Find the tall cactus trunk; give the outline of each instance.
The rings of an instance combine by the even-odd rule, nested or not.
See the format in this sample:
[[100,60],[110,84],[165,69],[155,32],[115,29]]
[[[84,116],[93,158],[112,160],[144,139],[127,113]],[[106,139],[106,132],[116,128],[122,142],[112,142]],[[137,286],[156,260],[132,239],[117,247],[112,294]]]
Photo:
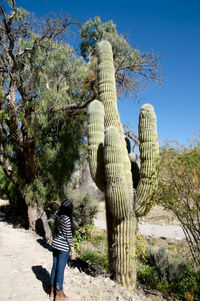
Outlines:
[[99,89],[99,100],[103,103],[105,111],[105,117],[104,122],[106,130],[104,144],[104,160],[105,168],[106,188],[105,192],[106,200],[108,246],[109,252],[109,261],[110,271],[115,279],[125,287],[130,290],[135,289],[136,277],[136,259],[135,255],[136,241],[136,219],[133,210],[133,188],[131,170],[131,165],[129,159],[125,141],[123,128],[120,119],[117,107],[117,100],[115,78],[115,72],[113,62],[112,50],[109,43],[103,41],[98,44],[98,53],[99,67],[98,71]]
[[107,226],[108,246],[108,250],[110,271],[112,276],[117,282],[121,284],[130,291],[134,291],[136,283],[136,264],[137,266],[136,257],[136,226],[137,228],[136,218],[134,215],[127,217],[121,221],[117,224],[112,220],[110,218],[108,206],[106,204]]
[[114,279],[115,279],[126,288],[132,291],[135,287],[136,279],[136,258],[135,254],[136,244],[136,218],[134,214],[132,204],[133,200],[129,197],[123,162],[124,155],[123,151],[123,147],[121,144],[121,136],[118,130],[114,127],[111,126],[106,129],[104,143],[104,157],[106,185],[106,189],[105,193],[106,199],[106,208],[107,228],[110,270]]

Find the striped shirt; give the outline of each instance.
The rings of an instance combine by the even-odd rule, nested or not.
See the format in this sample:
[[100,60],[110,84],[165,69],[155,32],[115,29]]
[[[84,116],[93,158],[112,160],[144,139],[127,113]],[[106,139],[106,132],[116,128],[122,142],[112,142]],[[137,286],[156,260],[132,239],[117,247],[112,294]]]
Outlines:
[[52,246],[54,248],[63,251],[67,251],[72,247],[74,246],[72,233],[71,226],[71,222],[69,217],[65,215],[61,215],[60,219],[56,212],[54,216],[55,218],[55,229],[53,237]]

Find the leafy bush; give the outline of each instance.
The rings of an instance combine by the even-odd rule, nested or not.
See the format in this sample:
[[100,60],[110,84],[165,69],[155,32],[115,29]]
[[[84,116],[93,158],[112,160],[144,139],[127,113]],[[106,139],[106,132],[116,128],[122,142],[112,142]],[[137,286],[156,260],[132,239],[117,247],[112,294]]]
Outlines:
[[92,224],[93,223],[93,219],[96,214],[98,211],[98,204],[96,200],[88,193],[84,194],[79,194],[81,193],[74,191],[70,191],[72,192],[68,192],[67,197],[69,199],[73,202],[74,208],[73,216],[74,218],[74,222],[75,228],[78,228],[84,225]]
[[149,288],[156,289],[160,281],[159,275],[155,267],[150,265],[140,262],[138,263],[137,272],[137,277],[139,282]]
[[93,225],[89,224],[81,227],[75,231],[74,240],[76,249],[78,254],[81,258],[81,259],[89,261],[92,263],[94,263],[105,270],[108,270],[108,262],[107,245],[107,241],[106,237],[107,237],[106,231],[97,228]]
[[152,266],[156,268],[161,279],[166,278],[169,282],[181,279],[184,277],[185,273],[189,271],[189,267],[177,253],[176,249],[169,250],[168,247],[167,243],[162,243],[164,244],[159,247],[153,246],[148,246],[147,249],[145,258],[147,263]]
[[86,260],[96,264],[102,267],[103,269],[108,270],[109,268],[108,258],[107,254],[106,254],[100,250],[99,251],[91,250],[87,249],[89,250],[84,251],[86,252],[80,257],[84,260]]
[[200,263],[200,250],[199,246],[200,236],[200,225],[199,220],[200,212],[199,199],[200,191],[199,193],[200,181],[200,139],[198,135],[195,140],[190,142],[189,146],[182,146],[175,142],[170,144],[168,143],[160,149],[161,159],[158,189],[156,196],[156,201],[163,206],[165,210],[173,212],[183,228],[187,242],[194,260],[199,267]]
[[176,288],[177,294],[183,298],[182,300],[185,300],[185,296],[188,295],[189,298],[189,295],[193,296],[193,300],[195,301],[199,301],[200,299],[200,272],[190,271],[186,273],[184,278],[179,281],[178,283],[174,282],[172,287],[173,287],[175,291],[175,287]]
[[75,244],[77,249],[80,250],[80,246],[84,241],[90,243],[96,247],[98,248],[100,244],[107,245],[107,239],[106,241],[107,234],[106,236],[106,231],[100,229],[91,224],[89,224],[78,228],[75,232],[74,238]]
[[93,225],[92,224],[88,224],[88,225],[83,226],[77,229],[76,230],[74,236],[74,241],[76,249],[79,253],[80,249],[80,246],[83,241],[91,241],[93,238],[93,241],[96,237],[94,232],[95,232],[97,228]]
[[182,256],[180,256],[180,252],[176,244],[169,243],[158,240],[156,245],[155,241],[148,244],[146,253],[144,258],[140,258],[141,262],[139,262],[138,267],[138,280],[143,286],[154,289],[157,289],[163,292],[164,294],[174,296],[180,300],[191,301],[200,301],[200,273],[194,270],[194,269],[190,262],[189,258],[185,257],[183,249],[182,252]]

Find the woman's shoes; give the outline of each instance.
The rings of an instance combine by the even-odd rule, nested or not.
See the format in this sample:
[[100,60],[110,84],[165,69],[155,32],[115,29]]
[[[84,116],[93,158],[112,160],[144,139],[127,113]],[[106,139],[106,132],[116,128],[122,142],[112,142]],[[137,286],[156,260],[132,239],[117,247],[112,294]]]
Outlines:
[[49,296],[49,300],[52,301],[54,301],[55,291],[55,289],[53,288],[51,288],[51,292]]
[[69,297],[65,295],[63,291],[56,291],[56,294],[55,301],[65,301],[69,300]]

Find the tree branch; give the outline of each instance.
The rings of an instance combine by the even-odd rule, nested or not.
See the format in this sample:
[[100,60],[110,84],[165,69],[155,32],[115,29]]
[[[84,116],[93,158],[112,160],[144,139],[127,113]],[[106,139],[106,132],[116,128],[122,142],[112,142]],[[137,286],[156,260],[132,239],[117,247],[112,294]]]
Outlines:
[[74,112],[86,108],[89,103],[93,100],[94,100],[94,97],[91,98],[81,103],[67,104],[62,107],[58,109],[54,109],[52,106],[48,111],[49,113],[53,113],[63,111],[63,112],[68,110],[72,112],[70,113],[73,115],[72,111],[73,112]]

